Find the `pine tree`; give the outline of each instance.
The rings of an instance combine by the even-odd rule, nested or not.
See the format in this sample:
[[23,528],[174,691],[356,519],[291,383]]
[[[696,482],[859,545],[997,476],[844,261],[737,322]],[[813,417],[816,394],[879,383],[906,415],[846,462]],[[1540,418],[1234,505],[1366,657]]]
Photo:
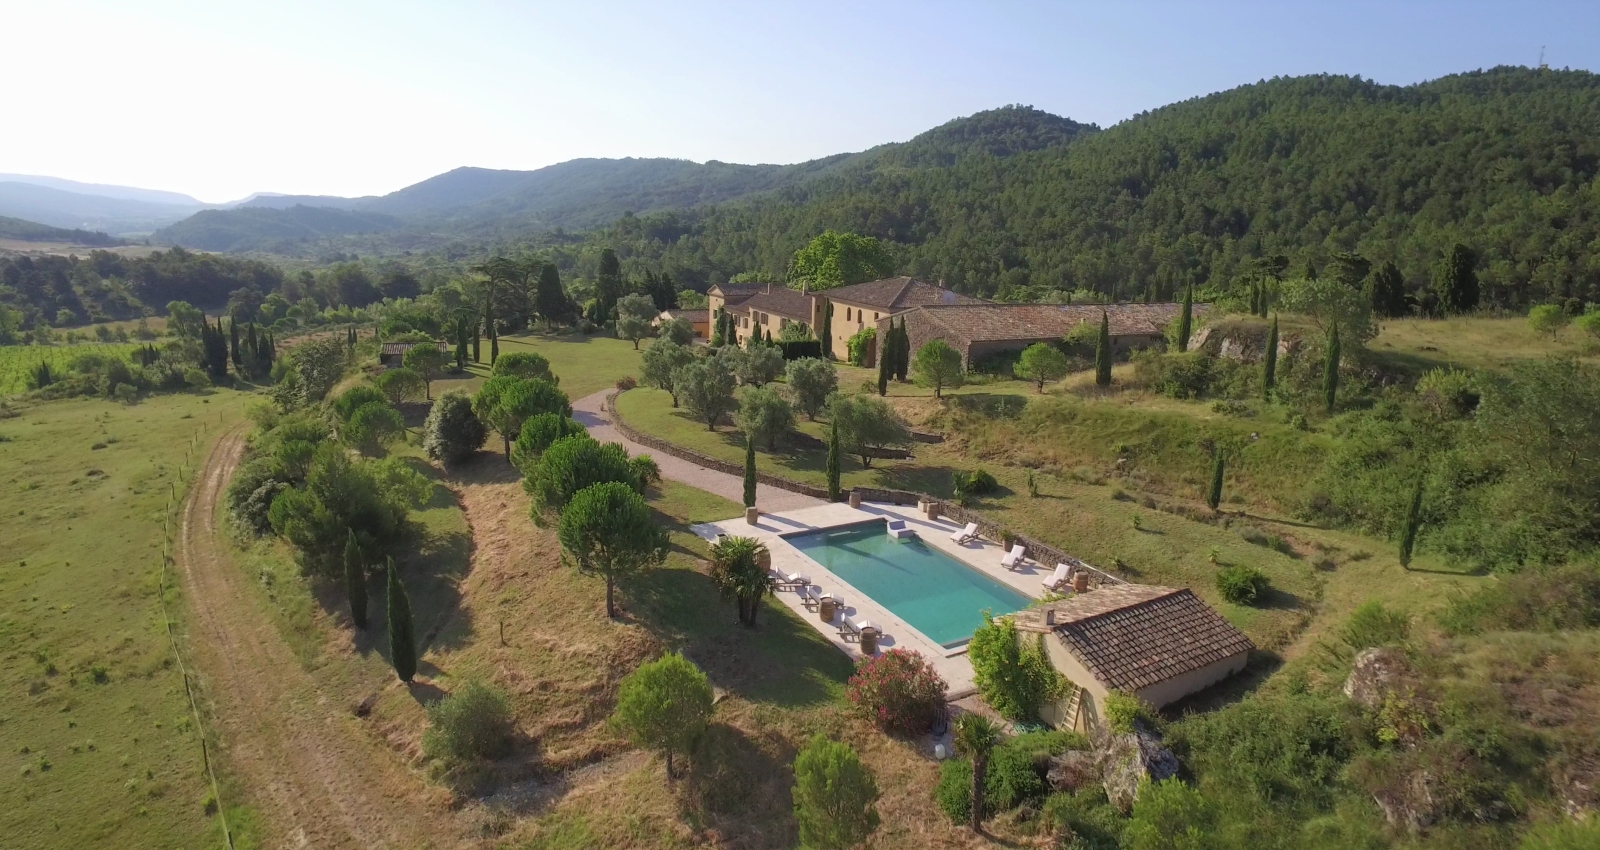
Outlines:
[[390,557],[387,561],[387,615],[392,664],[400,681],[410,683],[415,675],[417,664],[417,654],[408,595],[398,576],[393,561]]
[[1404,279],[1399,267],[1392,261],[1386,261],[1370,279],[1371,289],[1371,305],[1374,313],[1380,317],[1393,318],[1405,316],[1410,310],[1407,303]]
[[1210,508],[1215,511],[1221,502],[1224,476],[1224,455],[1219,447],[1215,455],[1210,486],[1207,495],[1207,503]]
[[743,485],[743,501],[746,508],[756,507],[757,484],[756,471],[756,455],[754,434],[748,434],[747,439],[747,447],[745,461]]
[[839,429],[837,419],[833,419],[831,426],[826,469],[827,478],[828,498],[829,502],[839,502],[841,495],[840,477],[841,471],[841,451]]
[[1412,558],[1416,537],[1420,527],[1422,501],[1424,493],[1425,476],[1419,475],[1415,490],[1408,511],[1400,543],[1399,560],[1402,566],[1408,568]]
[[1330,414],[1334,413],[1339,376],[1340,344],[1337,325],[1333,326],[1329,339],[1326,353],[1323,386],[1326,410]]
[[1263,354],[1263,397],[1269,399],[1275,385],[1276,369],[1278,353],[1279,330],[1277,317],[1275,315],[1269,331],[1266,348]]
[[1475,268],[1477,260],[1476,254],[1467,246],[1457,243],[1441,261],[1436,272],[1434,284],[1441,311],[1448,313],[1465,313],[1474,310],[1478,305],[1480,294]]
[[346,589],[352,616],[352,621],[356,628],[364,630],[367,626],[367,597],[366,574],[356,539],[352,529],[348,534],[344,555]]
[[1102,324],[1096,347],[1095,355],[1096,385],[1103,387],[1111,385],[1112,373],[1112,358],[1108,314],[1103,310],[1102,317]]
[[1178,337],[1178,347],[1180,351],[1187,351],[1192,330],[1193,312],[1193,287],[1191,283],[1185,288],[1179,320]]

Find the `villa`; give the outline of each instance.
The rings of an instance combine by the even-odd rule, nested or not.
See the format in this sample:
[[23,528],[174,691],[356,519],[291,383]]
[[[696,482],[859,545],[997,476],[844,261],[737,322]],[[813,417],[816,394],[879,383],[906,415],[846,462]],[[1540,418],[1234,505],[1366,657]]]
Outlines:
[[[1251,641],[1188,590],[1130,584],[1070,557],[1058,568],[1059,553],[1040,551],[1047,563],[1016,555],[925,508],[858,501],[856,505],[833,503],[694,526],[695,533],[708,540],[724,535],[753,537],[767,545],[780,590],[775,596],[852,659],[893,647],[911,650],[926,658],[950,686],[951,700],[975,693],[967,646],[986,614],[1013,617],[1021,634],[1043,636],[1052,665],[1075,686],[1071,697],[1042,711],[1043,720],[1060,728],[1087,730],[1100,721],[1104,697],[1112,690],[1131,692],[1159,707],[1207,687],[1242,669],[1252,648]],[[1040,604],[1050,586],[1069,593],[1064,599]],[[1077,579],[1056,582],[1063,572]]]
[[711,311],[707,309],[692,309],[672,308],[661,312],[651,324],[658,328],[663,322],[680,319],[687,322],[690,326],[696,339],[708,339],[710,334],[710,321]]

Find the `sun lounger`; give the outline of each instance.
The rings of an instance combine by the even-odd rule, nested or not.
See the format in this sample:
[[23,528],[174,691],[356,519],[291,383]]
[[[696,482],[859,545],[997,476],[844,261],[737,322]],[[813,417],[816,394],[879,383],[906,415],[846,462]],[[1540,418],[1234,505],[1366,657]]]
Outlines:
[[1002,566],[1009,570],[1019,567],[1025,559],[1025,548],[1023,544],[1016,544],[1011,549],[1002,559]]
[[853,638],[859,640],[861,629],[849,616],[841,616],[839,623],[839,634],[841,638],[847,641]]
[[914,532],[909,528],[904,520],[895,520],[889,522],[887,527],[889,535],[897,540],[907,539],[913,536]]
[[805,608],[812,611],[818,610],[820,603],[820,598],[817,594],[813,593],[808,585],[800,590],[801,600]]
[[1072,569],[1071,565],[1064,563],[1059,563],[1057,567],[1053,573],[1042,581],[1043,586],[1048,590],[1054,591],[1058,589],[1063,585],[1069,583],[1072,573]]
[[978,538],[978,528],[976,522],[970,522],[960,531],[952,534],[950,538],[954,543],[962,544]]
[[810,586],[810,578],[796,572],[787,574],[779,572],[779,577],[775,583],[776,590],[789,590],[799,592]]

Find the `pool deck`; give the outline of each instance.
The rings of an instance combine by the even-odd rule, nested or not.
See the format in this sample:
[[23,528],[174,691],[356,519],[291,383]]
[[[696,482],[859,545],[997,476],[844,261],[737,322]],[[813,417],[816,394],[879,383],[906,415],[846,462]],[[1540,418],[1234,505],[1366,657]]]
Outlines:
[[[840,502],[760,515],[757,525],[748,525],[743,517],[693,526],[692,531],[705,540],[714,540],[718,533],[758,538],[771,550],[773,569],[784,574],[799,573],[810,577],[813,588],[844,598],[844,613],[858,623],[867,620],[880,627],[879,649],[903,648],[919,652],[947,682],[952,701],[974,692],[972,668],[964,646],[949,649],[935,643],[786,541],[784,536],[857,524],[877,519],[903,519],[923,542],[1032,599],[1041,597],[1045,591],[1040,581],[1056,567],[1027,560],[1016,570],[1007,570],[999,565],[1005,551],[994,541],[981,539],[958,546],[949,537],[963,526],[946,519],[931,522],[913,506],[865,503],[858,510]],[[840,638],[837,619],[824,623],[817,614],[805,608],[798,593],[781,591],[774,596],[820,632],[826,640],[855,660],[861,657],[858,643]]]

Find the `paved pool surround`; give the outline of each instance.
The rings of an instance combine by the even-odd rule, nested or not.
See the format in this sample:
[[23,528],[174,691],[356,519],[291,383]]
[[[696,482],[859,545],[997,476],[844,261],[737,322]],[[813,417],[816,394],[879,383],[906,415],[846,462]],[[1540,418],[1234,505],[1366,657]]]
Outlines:
[[[844,597],[844,613],[859,623],[867,619],[880,627],[879,651],[897,648],[914,650],[928,660],[949,685],[949,697],[955,700],[974,692],[972,667],[966,655],[966,644],[946,648],[920,632],[784,539],[788,536],[845,527],[875,520],[903,519],[923,543],[1033,600],[1045,593],[1040,581],[1054,570],[1055,564],[1041,565],[1029,560],[1014,572],[999,566],[1005,551],[994,541],[980,540],[957,546],[949,536],[963,527],[948,520],[930,521],[913,506],[865,503],[857,510],[841,502],[760,515],[757,525],[749,525],[743,517],[692,526],[692,531],[708,541],[720,534],[759,538],[772,552],[773,568],[783,573],[800,573],[810,577],[814,589]],[[838,634],[838,614],[831,623],[823,623],[816,612],[805,609],[797,592],[779,591],[774,599],[792,609],[834,646],[854,659],[862,657],[856,640],[844,641]]]

